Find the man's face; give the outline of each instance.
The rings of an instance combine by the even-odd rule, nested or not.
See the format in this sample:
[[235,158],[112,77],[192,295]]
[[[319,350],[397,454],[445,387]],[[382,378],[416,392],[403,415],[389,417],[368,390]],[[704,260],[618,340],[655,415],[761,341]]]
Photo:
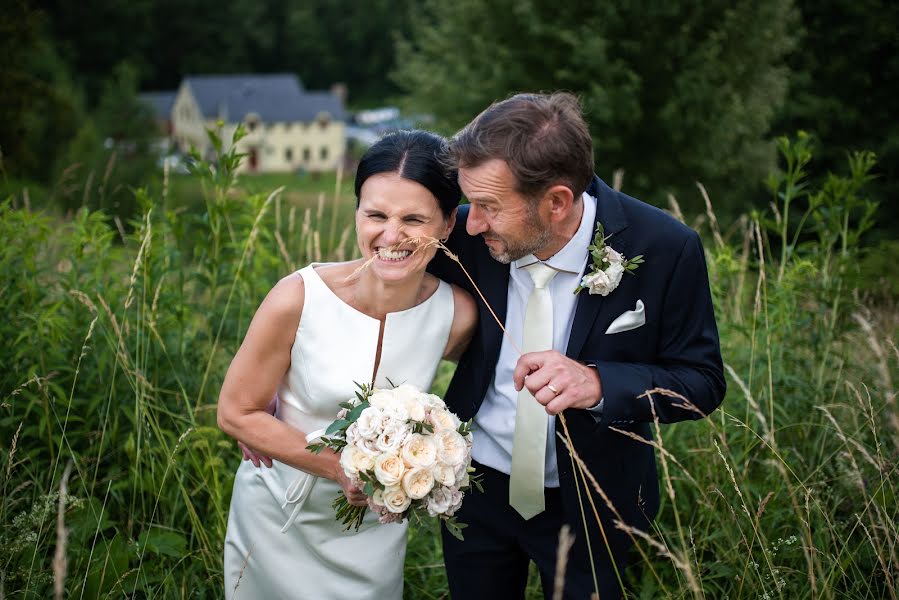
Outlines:
[[534,205],[515,189],[515,177],[504,160],[492,159],[476,167],[459,169],[459,183],[464,194],[471,204],[466,227],[469,235],[482,235],[493,259],[506,264],[530,254],[538,252],[548,244],[551,238],[548,221],[540,214],[540,204]]

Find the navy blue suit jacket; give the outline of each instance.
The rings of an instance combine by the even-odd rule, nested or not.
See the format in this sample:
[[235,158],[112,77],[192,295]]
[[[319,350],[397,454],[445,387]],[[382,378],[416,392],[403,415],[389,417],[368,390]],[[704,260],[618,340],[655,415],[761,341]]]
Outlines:
[[[595,177],[587,192],[597,199],[597,220],[602,223],[610,246],[627,257],[643,255],[645,262],[632,274],[625,273],[618,288],[605,297],[580,292],[566,354],[575,360],[596,364],[602,385],[605,406],[600,421],[585,410],[570,409],[564,412],[575,449],[626,522],[645,530],[659,509],[659,493],[653,448],[610,428],[625,430],[649,441],[653,412],[644,391],[662,387],[686,397],[698,410],[685,409],[682,400],[656,393],[652,395],[656,416],[663,423],[700,418],[716,409],[725,395],[725,382],[704,254],[698,234],[660,210],[614,190]],[[480,300],[477,332],[460,361],[444,400],[465,421],[476,414],[491,382],[500,351],[502,332]],[[505,322],[510,266],[494,261],[480,236],[469,236],[465,230],[468,206],[462,206],[447,245],[457,254],[501,321]],[[565,516],[578,533],[583,531],[571,457],[557,437],[557,456]],[[605,333],[611,322],[625,311],[634,310],[638,299],[644,302],[646,324],[636,329],[614,334]],[[429,268],[435,274],[476,294],[458,265],[439,253]],[[613,550],[628,546],[627,538],[613,525],[613,517],[602,499],[594,498]],[[604,547],[593,517],[587,518],[594,549]],[[556,419],[557,431],[562,432],[560,419]]]

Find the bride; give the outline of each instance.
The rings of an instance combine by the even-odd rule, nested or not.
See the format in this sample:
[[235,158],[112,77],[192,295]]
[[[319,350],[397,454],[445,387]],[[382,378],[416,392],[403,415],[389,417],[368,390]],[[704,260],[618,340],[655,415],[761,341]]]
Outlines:
[[[218,424],[224,431],[259,453],[273,458],[271,469],[258,469],[245,460],[236,473],[225,542],[224,565],[226,598],[348,598],[397,599],[402,597],[406,525],[379,524],[376,515],[369,513],[359,531],[346,531],[335,519],[332,501],[342,492],[353,505],[365,505],[365,495],[343,474],[337,454],[327,450],[316,456],[306,450],[306,434],[327,427],[339,410],[338,404],[354,397],[356,383],[373,382],[377,388],[407,382],[428,390],[441,359],[457,359],[472,336],[477,316],[476,304],[468,294],[424,272],[437,249],[415,246],[414,238],[446,238],[454,225],[456,208],[461,196],[455,173],[444,168],[445,140],[425,131],[389,134],[369,149],[360,162],[355,179],[357,241],[363,257],[355,262],[309,265],[277,282],[259,307],[225,377],[218,404]],[[275,393],[279,399],[274,416],[266,408]]]

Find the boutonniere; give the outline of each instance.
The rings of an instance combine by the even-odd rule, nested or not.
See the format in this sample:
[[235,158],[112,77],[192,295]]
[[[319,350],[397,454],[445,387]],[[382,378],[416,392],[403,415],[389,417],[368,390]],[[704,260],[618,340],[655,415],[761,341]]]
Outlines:
[[598,294],[602,296],[606,296],[618,287],[624,272],[633,272],[644,262],[642,255],[627,259],[607,244],[602,223],[597,222],[596,230],[593,242],[588,248],[593,263],[588,271],[574,291],[575,295],[585,289],[592,295]]

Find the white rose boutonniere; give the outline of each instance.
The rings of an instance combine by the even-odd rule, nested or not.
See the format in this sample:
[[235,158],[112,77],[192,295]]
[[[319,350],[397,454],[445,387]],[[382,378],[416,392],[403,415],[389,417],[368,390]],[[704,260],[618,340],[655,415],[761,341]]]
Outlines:
[[628,259],[607,245],[602,224],[598,222],[596,228],[593,244],[588,247],[593,264],[574,291],[575,295],[585,289],[592,295],[598,294],[604,297],[617,288],[625,272],[633,272],[644,262],[642,254]]

